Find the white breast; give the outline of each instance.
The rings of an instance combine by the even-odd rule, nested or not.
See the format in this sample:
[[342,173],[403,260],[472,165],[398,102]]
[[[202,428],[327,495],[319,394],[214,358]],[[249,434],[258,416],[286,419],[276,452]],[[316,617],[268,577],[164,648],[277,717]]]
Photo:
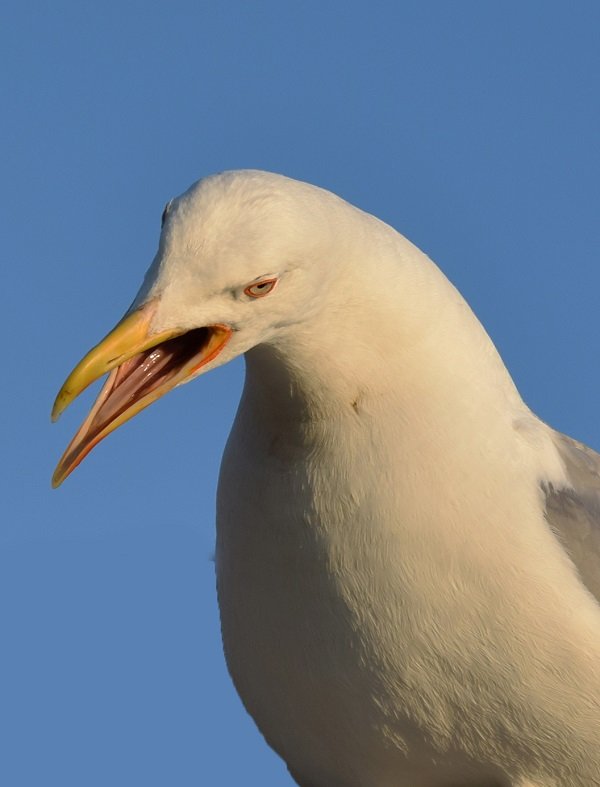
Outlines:
[[335,303],[317,320],[248,353],[245,391],[224,458],[219,488],[217,566],[224,646],[230,671],[245,705],[272,746],[309,787],[485,787],[489,786],[586,787],[600,782],[600,649],[598,610],[545,522],[539,487],[540,477],[561,479],[561,464],[542,424],[526,409],[489,339],[460,296],[429,261],[402,239],[393,241],[385,240],[411,269],[396,286],[393,275],[376,277],[380,290],[369,294],[369,277],[359,273],[351,296],[360,307],[340,312]]
[[[399,787],[434,787],[441,772],[465,780],[503,778],[498,784],[518,784],[518,745],[540,750],[539,729],[556,734],[565,764],[573,754],[559,727],[549,730],[543,716],[565,701],[565,685],[543,686],[544,673],[553,658],[543,632],[576,627],[566,610],[526,603],[534,582],[545,583],[544,570],[532,578],[545,530],[523,538],[515,546],[513,528],[500,529],[490,538],[496,516],[509,516],[513,503],[490,517],[488,490],[471,490],[467,509],[462,494],[464,468],[423,465],[423,455],[391,429],[377,430],[372,414],[381,406],[365,400],[348,406],[337,421],[280,435],[268,431],[268,416],[262,419],[245,397],[224,459],[219,494],[218,543],[218,585],[226,656],[235,684],[246,706],[270,744],[295,770],[321,787]],[[585,660],[571,665],[580,678],[593,674]],[[564,573],[563,594],[571,581],[558,556],[552,573]],[[416,493],[429,478],[431,496],[423,501]],[[503,725],[523,725],[508,741]],[[438,495],[447,493],[447,515],[442,516]],[[541,688],[530,696],[526,685],[515,685],[515,679]],[[538,648],[546,649],[547,660],[539,661]],[[511,512],[520,519],[531,512]]]

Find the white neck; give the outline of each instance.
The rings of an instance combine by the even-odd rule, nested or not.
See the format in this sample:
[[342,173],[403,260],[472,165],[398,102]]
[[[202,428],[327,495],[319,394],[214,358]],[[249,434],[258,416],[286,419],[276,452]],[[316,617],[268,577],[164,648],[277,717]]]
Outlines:
[[358,409],[362,403],[385,400],[412,422],[442,418],[458,428],[458,423],[484,416],[489,424],[491,409],[505,414],[507,399],[515,412],[527,411],[493,344],[467,304],[430,259],[388,226],[361,213],[370,224],[368,249],[353,240],[353,257],[338,266],[339,278],[332,283],[325,302],[317,313],[279,333],[273,343],[260,345],[246,354],[247,375],[244,399],[270,422],[276,412],[279,422],[273,426],[334,418],[340,410]]

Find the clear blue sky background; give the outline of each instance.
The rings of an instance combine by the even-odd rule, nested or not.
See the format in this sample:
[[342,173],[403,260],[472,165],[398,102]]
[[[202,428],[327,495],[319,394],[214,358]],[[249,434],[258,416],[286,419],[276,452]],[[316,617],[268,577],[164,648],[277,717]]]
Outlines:
[[238,399],[244,367],[241,360],[169,395],[105,441],[57,493],[49,491],[52,466],[92,401],[90,393],[52,429],[48,417],[54,394],[75,361],[110,328],[128,306],[155,251],[163,203],[199,177],[224,168],[253,167],[274,170],[327,187],[396,226],[431,255],[466,295],[501,350],[526,400],[547,422],[600,448],[598,347],[600,170],[600,5],[596,2],[438,2],[268,1],[246,2],[59,2],[11,3],[1,25],[3,137],[2,218],[3,417],[0,551],[0,783],[9,787],[190,787],[194,785],[283,787],[292,783],[279,759],[267,748],[232,689],[222,658],[214,585],[214,494],[220,455]]

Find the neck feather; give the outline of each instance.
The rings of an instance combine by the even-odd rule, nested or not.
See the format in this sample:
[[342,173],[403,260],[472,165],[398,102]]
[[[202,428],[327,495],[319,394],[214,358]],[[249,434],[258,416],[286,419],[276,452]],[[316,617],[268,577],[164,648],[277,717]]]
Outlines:
[[439,408],[455,420],[470,419],[484,412],[525,409],[515,387],[490,338],[460,294],[428,258],[394,230],[375,220],[377,225],[369,227],[369,247],[355,250],[353,259],[343,261],[338,280],[333,282],[326,302],[318,313],[280,333],[275,339],[248,352],[245,397],[269,417],[293,421],[334,417],[339,412],[369,400],[383,401],[410,416],[413,408],[423,411]]

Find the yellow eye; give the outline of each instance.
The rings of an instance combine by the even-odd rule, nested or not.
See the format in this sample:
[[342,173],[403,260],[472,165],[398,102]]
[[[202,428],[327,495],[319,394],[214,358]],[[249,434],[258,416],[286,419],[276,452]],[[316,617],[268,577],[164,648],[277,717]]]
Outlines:
[[248,297],[257,298],[263,297],[271,292],[274,288],[277,282],[277,278],[272,278],[263,280],[247,286],[244,290],[244,292]]

